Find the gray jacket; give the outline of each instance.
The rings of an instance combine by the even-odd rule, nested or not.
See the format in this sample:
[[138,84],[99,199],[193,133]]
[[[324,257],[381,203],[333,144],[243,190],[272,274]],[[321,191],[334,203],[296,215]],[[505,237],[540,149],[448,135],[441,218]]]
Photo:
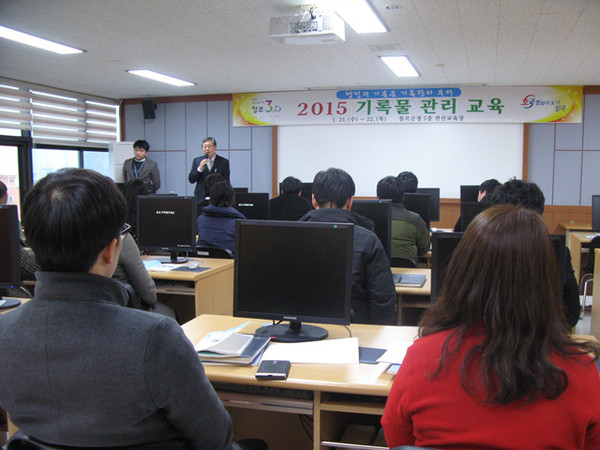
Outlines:
[[164,316],[120,306],[126,301],[124,286],[115,280],[96,275],[79,273],[37,272],[36,296],[33,300],[0,317],[0,346],[2,357],[0,368],[0,407],[8,411],[13,422],[24,432],[45,442],[70,446],[118,447],[152,443],[159,448],[224,449],[232,448],[232,426],[231,419],[205,375],[204,370],[193,347],[176,322]]
[[143,263],[138,247],[133,237],[128,233],[123,242],[117,266],[113,278],[131,286],[137,298],[133,299],[133,304],[129,306],[140,308],[140,301],[147,308],[156,304],[157,300],[156,286],[154,281],[149,274]]

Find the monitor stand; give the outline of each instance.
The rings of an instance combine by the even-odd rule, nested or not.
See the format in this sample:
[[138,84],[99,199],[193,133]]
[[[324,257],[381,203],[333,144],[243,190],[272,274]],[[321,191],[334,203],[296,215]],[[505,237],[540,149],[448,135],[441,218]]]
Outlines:
[[178,257],[177,254],[178,252],[174,251],[176,252],[170,252],[170,258],[153,258],[156,260],[160,261],[161,263],[168,264],[180,264],[184,263],[188,261],[188,257]]
[[321,327],[312,325],[301,324],[301,322],[292,321],[288,324],[281,324],[264,326],[259,328],[255,331],[255,335],[260,336],[269,336],[274,340],[280,342],[300,342],[321,340],[327,338],[328,334],[327,330]]

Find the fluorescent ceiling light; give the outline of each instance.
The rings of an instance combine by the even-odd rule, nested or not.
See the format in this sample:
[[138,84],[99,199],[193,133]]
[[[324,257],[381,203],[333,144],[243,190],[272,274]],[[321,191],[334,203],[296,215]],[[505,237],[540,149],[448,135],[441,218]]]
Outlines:
[[333,0],[333,1],[323,3],[335,11],[355,32],[360,34],[365,33],[380,33],[388,31],[383,24],[371,5],[367,0]]
[[396,76],[401,77],[418,77],[419,74],[406,56],[380,56],[381,60],[394,72]]
[[190,82],[179,79],[146,69],[141,69],[139,70],[128,70],[127,72],[157,81],[180,87],[187,86],[194,86],[195,83]]
[[2,26],[0,26],[0,37],[24,44],[32,46],[63,55],[68,54],[72,54],[83,53],[83,50],[78,49],[47,40],[18,31]]

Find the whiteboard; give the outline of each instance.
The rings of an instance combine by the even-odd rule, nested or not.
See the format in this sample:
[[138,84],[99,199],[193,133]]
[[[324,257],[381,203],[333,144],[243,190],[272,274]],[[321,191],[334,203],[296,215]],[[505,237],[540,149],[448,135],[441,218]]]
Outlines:
[[522,178],[523,158],[523,124],[379,124],[375,125],[344,125],[278,126],[277,182],[291,175],[305,182],[311,182],[318,171],[333,167],[344,169],[352,176],[356,185],[356,197],[376,197],[376,184],[382,178],[389,175],[397,176],[402,171],[412,171],[418,178],[420,187],[440,187],[440,198],[460,198],[460,185],[470,184],[478,185],[486,179],[495,178],[502,182],[512,177]]

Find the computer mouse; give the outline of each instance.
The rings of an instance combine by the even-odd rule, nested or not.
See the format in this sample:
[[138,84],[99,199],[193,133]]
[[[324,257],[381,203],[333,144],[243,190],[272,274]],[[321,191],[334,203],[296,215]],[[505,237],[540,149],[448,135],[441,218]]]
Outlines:
[[190,269],[193,270],[198,268],[199,267],[199,263],[194,261],[190,261],[187,266],[189,270]]

